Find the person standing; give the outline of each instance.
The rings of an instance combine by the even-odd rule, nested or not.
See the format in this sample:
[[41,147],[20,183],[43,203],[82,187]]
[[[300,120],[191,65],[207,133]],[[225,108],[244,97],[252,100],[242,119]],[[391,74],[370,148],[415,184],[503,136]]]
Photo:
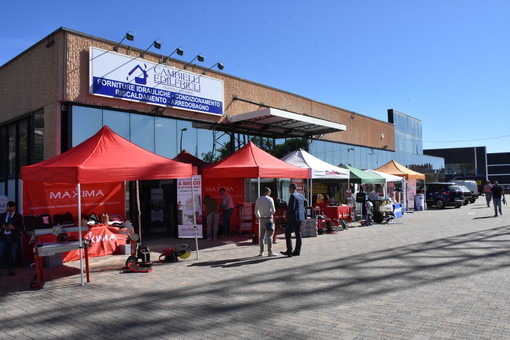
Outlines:
[[485,185],[484,186],[484,193],[487,204],[487,207],[490,207],[490,203],[492,198],[492,191],[491,193],[492,186],[490,182],[490,181],[487,180]]
[[263,195],[258,198],[255,203],[255,214],[259,221],[259,238],[260,252],[258,256],[262,256],[264,251],[264,243],[268,244],[267,245],[269,257],[278,255],[272,251],[272,237],[275,230],[273,218],[273,214],[275,213],[276,209],[275,210],[274,200],[270,197],[271,189],[265,186],[263,193]]
[[9,201],[6,205],[7,211],[1,214],[0,215],[0,221],[1,225],[0,234],[0,257],[7,261],[7,268],[10,276],[14,275],[14,268],[16,264],[16,253],[18,244],[20,240],[21,234],[24,228],[23,217],[16,210],[16,205],[13,201]]
[[[285,231],[286,244],[287,250],[281,253],[289,257],[294,256],[299,256],[300,254],[302,244],[301,233],[301,225],[305,217],[305,206],[307,202],[303,195],[295,191],[297,186],[292,182],[289,186],[290,197],[287,209],[287,221]],[[296,244],[294,250],[292,250],[292,241],[291,237],[293,232],[294,232],[296,239]]]
[[205,198],[205,202],[207,214],[206,222],[207,224],[207,237],[211,240],[215,240],[217,235],[218,229],[218,203],[216,199],[208,195]]
[[232,196],[228,193],[226,191],[224,187],[222,187],[221,189],[220,187],[221,200],[220,207],[222,210],[222,233],[224,237],[229,236],[230,230],[230,221],[233,211],[234,206]]
[[502,207],[501,205],[502,199],[505,200],[504,192],[503,188],[499,186],[498,181],[494,181],[494,183],[491,190],[494,209],[496,218],[498,215],[498,211],[499,209],[499,214],[502,215]]

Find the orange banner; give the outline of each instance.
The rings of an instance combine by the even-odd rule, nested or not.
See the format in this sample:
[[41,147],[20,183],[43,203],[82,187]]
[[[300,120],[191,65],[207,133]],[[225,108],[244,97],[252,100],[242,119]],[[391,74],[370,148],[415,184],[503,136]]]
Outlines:
[[[73,215],[76,225],[77,215],[78,194],[75,185],[35,182],[23,182],[23,214],[27,215],[50,214],[52,216],[69,212]],[[81,185],[81,199],[82,215],[89,215],[94,213],[98,216],[105,212],[110,215],[117,214],[124,217],[125,213],[125,195],[124,182],[118,182],[114,183],[109,183],[87,184]]]

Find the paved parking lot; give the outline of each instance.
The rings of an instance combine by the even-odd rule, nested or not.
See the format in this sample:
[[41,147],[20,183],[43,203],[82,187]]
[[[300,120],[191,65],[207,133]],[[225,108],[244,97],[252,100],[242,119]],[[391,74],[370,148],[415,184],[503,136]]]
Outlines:
[[[68,263],[64,267],[46,270],[48,280],[43,290],[28,290],[33,271],[29,269],[18,270],[17,275],[9,278],[4,271],[0,273],[1,339],[106,338],[189,339],[510,339],[510,307],[508,303],[510,295],[510,213],[498,217],[480,200],[461,209],[428,210],[407,214],[395,223],[368,227],[354,227],[342,232],[304,239],[302,254],[298,257],[256,257],[259,247],[240,237],[214,241],[201,240],[198,261],[193,253],[190,258],[174,263],[155,264],[152,273],[122,273],[126,255],[105,256],[91,260],[91,282],[79,287],[78,262]],[[184,242],[179,239],[147,243],[155,250]],[[284,250],[284,242],[281,238],[275,247],[277,251]]]

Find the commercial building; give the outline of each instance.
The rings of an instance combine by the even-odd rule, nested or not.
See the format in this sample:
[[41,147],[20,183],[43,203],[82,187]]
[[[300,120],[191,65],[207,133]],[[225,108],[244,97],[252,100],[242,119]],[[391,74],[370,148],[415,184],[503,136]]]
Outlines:
[[[183,148],[199,158],[211,161],[237,149],[254,137],[258,137],[258,142],[272,148],[294,138],[316,156],[332,164],[348,164],[360,168],[376,168],[393,159],[406,166],[429,175],[437,174],[444,166],[443,158],[423,155],[420,120],[390,109],[388,123],[361,114],[243,79],[216,70],[218,63],[209,68],[172,58],[177,49],[160,54],[92,36],[64,28],[59,28],[25,51],[0,67],[0,143],[5,146],[0,153],[0,193],[20,202],[22,193],[19,174],[21,166],[33,164],[57,155],[75,146],[94,134],[104,125],[108,125],[118,134],[152,152],[173,159]],[[173,187],[175,181],[150,185]],[[190,56],[187,60],[200,60],[200,56]]]
[[445,163],[444,172],[441,176],[443,180],[460,179],[476,179],[480,188],[485,180],[498,181],[501,186],[510,187],[510,153],[487,153],[486,146],[479,146],[477,147],[454,148],[442,149],[427,149],[422,152],[427,155],[444,158]]

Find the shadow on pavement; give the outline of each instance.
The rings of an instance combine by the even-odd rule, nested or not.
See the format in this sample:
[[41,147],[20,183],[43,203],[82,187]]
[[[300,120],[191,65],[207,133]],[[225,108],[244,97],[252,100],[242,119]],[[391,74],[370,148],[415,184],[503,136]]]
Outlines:
[[[122,331],[118,335],[128,335],[145,328],[149,330],[152,338],[174,335],[179,338],[195,332],[198,328],[211,332],[220,332],[225,324],[251,329],[263,320],[270,322],[274,316],[285,314],[294,316],[296,311],[314,313],[318,308],[326,307],[333,311],[341,305],[369,297],[391,293],[405,294],[406,290],[443,281],[470,277],[510,266],[510,225],[429,241],[344,257],[326,256],[327,260],[306,264],[289,261],[289,267],[275,269],[268,265],[255,273],[246,271],[223,278],[221,272],[199,281],[192,281],[179,287],[154,279],[147,281],[146,289],[135,292],[128,300],[123,294],[115,294],[76,308],[74,304],[63,305],[57,310],[53,304],[43,305],[35,310],[27,310],[26,318],[58,327],[62,315],[78,320],[83,316],[108,315],[111,310],[125,310],[125,318],[115,320],[115,329]],[[244,257],[225,260],[207,261],[190,265],[198,270],[205,266],[224,268],[265,263],[269,258]],[[88,329],[88,337],[100,337],[112,332],[112,319],[95,317],[93,328]],[[5,317],[3,322],[12,328],[23,327],[23,321],[18,318]],[[127,275],[119,287],[134,284],[141,276]],[[288,330],[287,338],[303,336],[297,328]],[[91,285],[84,288],[89,290],[92,298],[95,290],[100,289]],[[256,318],[256,322],[244,319],[246,315]],[[151,317],[140,317],[150,313]]]

